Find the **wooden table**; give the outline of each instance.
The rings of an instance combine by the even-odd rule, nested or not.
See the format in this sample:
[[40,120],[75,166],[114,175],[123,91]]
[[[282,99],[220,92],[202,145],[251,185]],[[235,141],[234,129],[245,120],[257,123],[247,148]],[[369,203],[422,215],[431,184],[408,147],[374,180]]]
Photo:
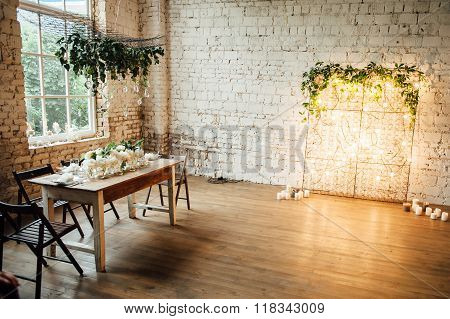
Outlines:
[[[56,185],[53,181],[57,179],[59,175],[49,175],[30,180],[31,183],[42,186],[42,194],[44,213],[50,221],[54,221],[54,202],[57,200],[63,200],[92,205],[93,209],[94,249],[86,245],[74,244],[67,244],[70,248],[95,254],[96,271],[105,271],[105,240],[104,217],[104,202],[108,203],[123,197],[128,196],[128,202],[129,218],[136,218],[136,208],[145,208],[169,213],[171,226],[176,224],[175,185],[175,167],[180,161],[172,159],[160,159],[151,162],[149,166],[137,170],[133,172],[127,172],[122,175],[99,180],[94,180],[68,187]],[[136,203],[135,196],[136,192],[147,188],[168,179],[168,192],[169,208],[158,206],[142,204]],[[50,251],[51,254],[55,254],[55,246]]]

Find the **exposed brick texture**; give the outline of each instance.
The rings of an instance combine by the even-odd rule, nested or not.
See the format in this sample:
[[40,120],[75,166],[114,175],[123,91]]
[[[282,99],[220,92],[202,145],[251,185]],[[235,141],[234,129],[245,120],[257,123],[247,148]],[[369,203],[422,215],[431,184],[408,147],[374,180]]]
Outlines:
[[[88,141],[34,149],[29,149],[28,140],[25,133],[26,129],[26,112],[24,98],[24,90],[23,69],[21,63],[21,45],[20,28],[16,11],[19,0],[10,0],[0,3],[0,134],[0,179],[1,191],[0,200],[15,202],[17,188],[12,174],[13,170],[22,170],[34,167],[38,167],[49,163],[54,167],[59,166],[60,160],[78,157],[90,149],[104,146],[111,140],[115,141],[133,137],[140,138],[142,130],[142,114],[141,107],[137,105],[137,94],[133,92],[132,84],[128,82],[129,90],[125,95],[122,90],[124,83],[110,83],[109,87],[115,97],[111,100],[110,107],[104,118],[100,116],[102,112],[97,112],[97,119],[101,127],[99,131],[103,136],[99,138]],[[117,21],[117,28],[120,32],[134,36],[139,36],[138,1],[121,1],[120,17]],[[105,23],[110,27],[115,25],[116,5],[118,1],[110,1],[98,0],[95,4],[97,19]],[[124,108],[128,108],[128,113],[125,117]],[[100,9],[103,14],[97,14]],[[102,104],[100,99],[98,105]],[[37,193],[37,189],[32,190]]]
[[[0,3],[0,178],[3,189],[2,199],[12,200],[16,190],[10,171],[50,163],[55,166],[60,159],[78,156],[88,149],[102,145],[109,141],[144,134],[147,149],[178,152],[187,147],[192,151],[191,173],[218,176],[275,184],[296,183],[303,180],[302,142],[306,133],[298,113],[304,100],[299,88],[303,73],[319,61],[365,66],[371,61],[391,67],[396,62],[419,65],[430,81],[430,88],[422,94],[414,135],[413,152],[407,197],[421,197],[437,204],[449,204],[450,186],[450,1],[395,1],[324,0],[312,1],[148,0],[121,1],[121,8],[117,9],[118,1],[95,0],[95,17],[121,32],[143,37],[164,36],[161,40],[167,52],[159,67],[153,68],[148,90],[150,94],[141,109],[136,103],[138,94],[122,91],[123,83],[112,83],[108,85],[114,96],[107,116],[97,118],[105,133],[103,139],[52,147],[29,150],[26,135],[23,74],[20,58],[20,29],[16,16],[17,0],[7,0]],[[127,106],[128,116],[123,115]]]
[[[140,0],[143,33],[154,31],[160,21],[161,32],[165,31],[167,75],[156,74],[158,81],[153,94],[160,94],[165,100],[157,104],[153,98],[146,104],[145,130],[152,133],[167,127],[156,123],[169,116],[169,142],[173,142],[173,151],[189,147],[193,152],[192,173],[241,179],[255,182],[276,184],[295,183],[302,180],[302,161],[291,149],[301,141],[302,129],[298,112],[304,99],[299,88],[303,73],[319,61],[366,66],[371,60],[389,67],[397,62],[417,65],[429,77],[431,88],[422,95],[415,130],[411,171],[409,176],[408,197],[422,197],[434,203],[449,204],[450,190],[450,30],[450,1],[366,1],[336,0],[304,1],[229,1],[225,0],[191,1],[174,0],[168,1]],[[160,114],[167,109],[169,114]]]

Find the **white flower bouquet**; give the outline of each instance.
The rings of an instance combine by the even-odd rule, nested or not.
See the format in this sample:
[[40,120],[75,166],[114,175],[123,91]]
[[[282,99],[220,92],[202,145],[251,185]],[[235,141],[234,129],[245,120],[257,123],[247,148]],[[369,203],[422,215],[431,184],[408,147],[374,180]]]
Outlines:
[[91,178],[105,178],[117,174],[122,174],[127,171],[133,171],[140,167],[148,165],[149,161],[159,158],[159,154],[145,154],[142,149],[143,139],[139,140],[124,140],[117,144],[113,142],[103,148],[99,148],[95,150],[89,151],[84,155],[84,160],[82,164],[83,171]]

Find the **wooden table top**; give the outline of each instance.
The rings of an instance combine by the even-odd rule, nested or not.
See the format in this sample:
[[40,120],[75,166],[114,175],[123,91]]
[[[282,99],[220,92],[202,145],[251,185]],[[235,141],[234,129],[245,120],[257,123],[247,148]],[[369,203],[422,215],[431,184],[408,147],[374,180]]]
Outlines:
[[61,176],[56,174],[39,177],[29,180],[30,183],[46,186],[57,186],[62,188],[73,189],[96,192],[124,183],[150,175],[156,171],[179,164],[182,161],[175,159],[159,159],[151,162],[147,167],[140,168],[135,171],[130,171],[126,172],[122,175],[118,175],[102,179],[93,179],[83,183],[70,186],[57,185],[54,181]]

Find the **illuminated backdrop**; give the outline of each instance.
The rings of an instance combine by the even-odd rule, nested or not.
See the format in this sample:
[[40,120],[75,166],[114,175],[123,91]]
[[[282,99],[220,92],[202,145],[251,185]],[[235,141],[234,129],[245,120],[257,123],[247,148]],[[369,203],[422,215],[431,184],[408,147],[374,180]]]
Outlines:
[[404,105],[404,101],[398,90],[390,81],[380,83],[381,90],[356,84],[335,83],[327,87],[320,95],[319,102],[325,104],[327,110],[322,111],[319,119],[309,116],[310,125],[307,138],[305,155],[306,165],[303,183],[305,187],[320,193],[361,198],[397,201],[405,200],[407,196],[413,134],[413,127],[408,108]]

